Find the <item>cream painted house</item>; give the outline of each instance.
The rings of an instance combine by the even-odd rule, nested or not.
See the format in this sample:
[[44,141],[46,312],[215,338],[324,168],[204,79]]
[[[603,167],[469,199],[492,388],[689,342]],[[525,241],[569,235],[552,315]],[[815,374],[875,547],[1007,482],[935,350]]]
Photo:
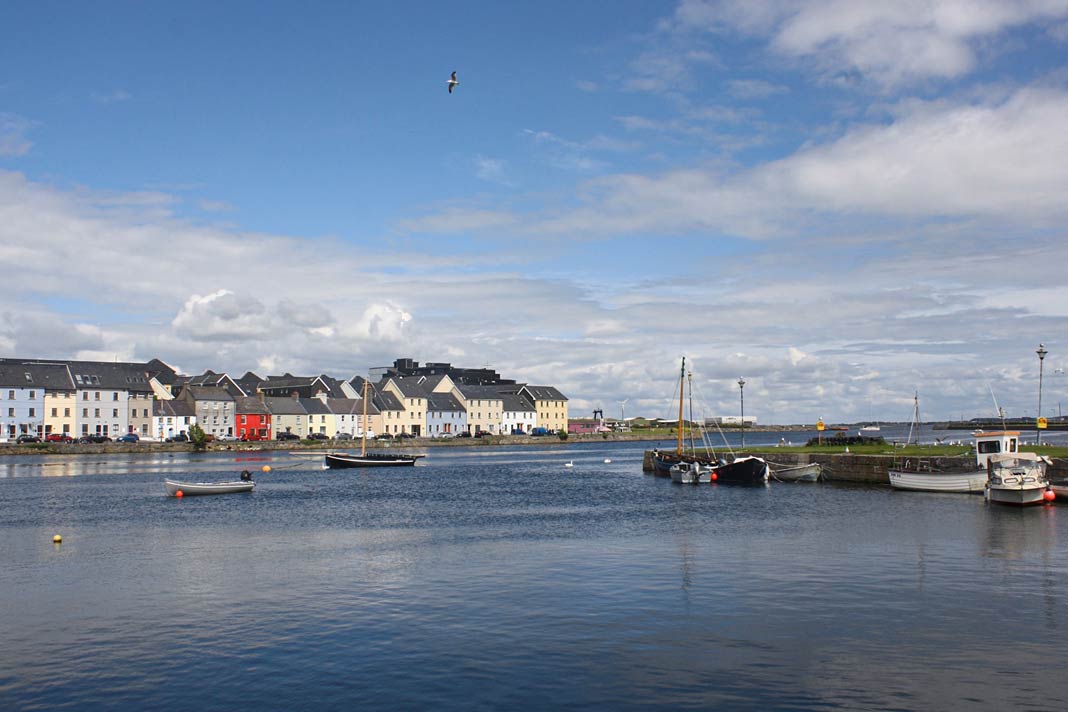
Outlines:
[[534,403],[537,419],[537,427],[545,428],[552,431],[568,430],[568,399],[553,386],[538,386],[524,385],[518,390],[519,394]]
[[481,432],[492,434],[497,434],[501,432],[504,408],[502,395],[499,391],[499,386],[481,385],[455,384],[453,388],[453,394],[463,405],[466,411],[468,432],[474,434]]
[[392,376],[385,379],[380,385],[379,391],[393,394],[404,408],[400,423],[401,433],[409,433],[418,437],[426,434],[427,400],[427,390],[422,383],[425,379],[418,377],[408,377]]

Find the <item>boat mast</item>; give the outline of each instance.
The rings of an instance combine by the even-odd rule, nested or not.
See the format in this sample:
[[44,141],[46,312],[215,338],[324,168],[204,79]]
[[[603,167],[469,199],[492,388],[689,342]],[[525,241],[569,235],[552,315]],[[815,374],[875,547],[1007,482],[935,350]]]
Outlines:
[[906,445],[911,445],[911,443],[913,432],[913,427],[918,425],[918,391],[914,391],[914,411]]
[[691,455],[696,456],[696,451],[694,435],[694,424],[692,406],[692,372],[687,373],[687,379],[689,383],[689,396],[688,400],[689,412],[689,427],[690,437]]
[[683,439],[683,407],[685,379],[685,357],[683,357],[680,375],[680,389],[678,417],[677,440],[677,454],[681,457],[682,453]]
[[367,402],[369,381],[365,378],[364,387],[362,432],[361,449],[361,457],[365,456],[366,452],[367,422]]

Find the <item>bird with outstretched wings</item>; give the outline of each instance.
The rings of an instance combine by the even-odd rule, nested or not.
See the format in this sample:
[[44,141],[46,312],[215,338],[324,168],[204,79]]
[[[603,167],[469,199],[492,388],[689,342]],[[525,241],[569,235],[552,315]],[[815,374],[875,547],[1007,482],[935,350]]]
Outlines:
[[453,71],[450,78],[447,83],[448,85],[448,92],[451,94],[455,86],[459,84],[458,79],[457,81],[456,71]]

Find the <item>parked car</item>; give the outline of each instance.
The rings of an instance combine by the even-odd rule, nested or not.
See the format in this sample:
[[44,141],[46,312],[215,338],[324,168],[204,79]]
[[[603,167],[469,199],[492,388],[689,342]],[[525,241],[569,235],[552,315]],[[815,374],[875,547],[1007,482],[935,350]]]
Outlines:
[[472,437],[469,431],[464,431],[459,433],[455,436],[458,438],[468,438]]
[[324,433],[311,433],[307,436],[309,440],[327,440],[330,438]]
[[487,437],[491,435],[491,433],[487,431],[480,431],[476,431],[476,432],[474,436],[476,438],[480,438]]
[[294,433],[288,432],[278,432],[275,439],[281,441],[299,440],[301,438]]
[[105,435],[99,434],[89,434],[81,437],[79,440],[80,443],[101,443],[110,442],[111,438]]
[[393,439],[393,435],[389,433],[381,433],[374,438],[377,440],[389,440]]
[[547,428],[543,427],[536,427],[531,431],[531,435],[536,437],[541,436],[548,436],[553,434],[551,430]]
[[188,438],[185,432],[181,432],[173,436],[166,438],[165,442],[179,442],[183,443],[188,442]]
[[339,440],[352,440],[353,438],[352,434],[345,432],[339,432],[335,434],[334,439]]
[[394,436],[398,439],[412,439],[418,436],[411,433],[403,432]]
[[73,438],[66,433],[48,433],[45,438],[45,442],[52,442],[69,443],[73,442]]
[[140,440],[139,436],[135,433],[130,432],[116,438],[116,442],[131,443],[136,443]]
[[233,435],[229,434],[220,434],[215,436],[215,440],[220,441],[236,441],[237,437]]
[[20,434],[16,439],[16,444],[33,443],[40,443],[41,441],[40,437],[32,434]]

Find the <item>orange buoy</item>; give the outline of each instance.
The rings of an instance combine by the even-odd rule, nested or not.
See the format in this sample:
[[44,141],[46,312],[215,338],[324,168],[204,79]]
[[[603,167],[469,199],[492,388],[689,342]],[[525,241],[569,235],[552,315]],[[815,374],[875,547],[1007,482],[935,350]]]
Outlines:
[[180,489],[175,492],[175,496],[179,498],[183,497],[184,496],[184,492]]
[[1051,489],[1047,489],[1043,494],[1043,499],[1047,502],[1053,502],[1056,497],[1056,493]]
[[271,471],[271,467],[268,465],[264,465],[261,469],[262,472],[267,473]]
[[711,474],[710,478],[712,482],[716,482],[718,479],[718,473],[715,472],[711,473]]

